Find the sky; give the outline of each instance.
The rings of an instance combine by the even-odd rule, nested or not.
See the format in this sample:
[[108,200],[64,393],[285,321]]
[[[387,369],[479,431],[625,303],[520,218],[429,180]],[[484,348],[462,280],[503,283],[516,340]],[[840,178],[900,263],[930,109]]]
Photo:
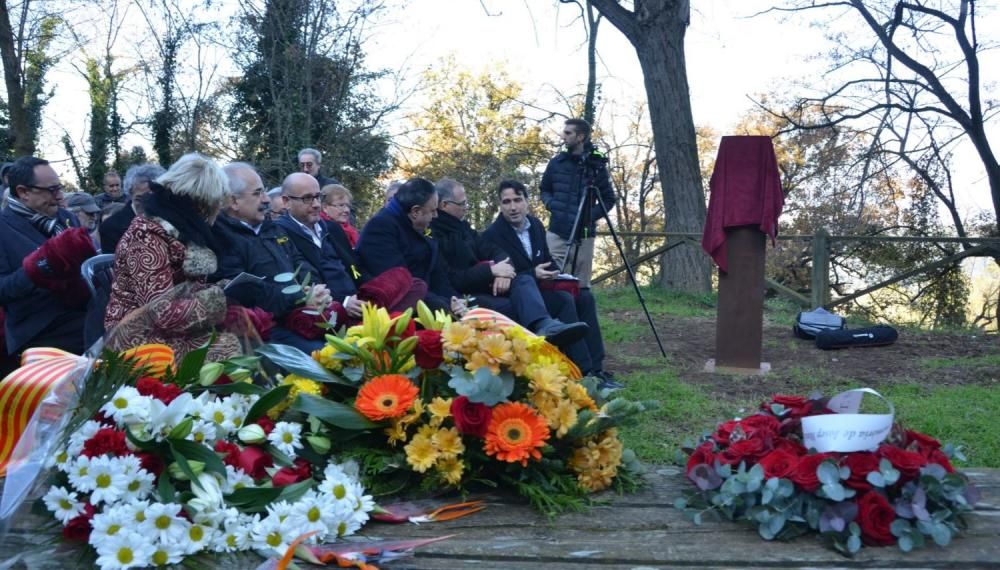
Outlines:
[[[554,93],[579,93],[586,79],[586,44],[578,7],[549,0],[389,0],[391,8],[371,28],[365,47],[370,68],[395,70],[409,81],[416,81],[422,70],[450,56],[469,70],[486,70],[502,65],[524,88],[524,96],[556,107]],[[689,82],[695,124],[711,127],[722,136],[730,132],[739,117],[753,107],[750,97],[787,85],[792,81],[819,81],[826,64],[811,58],[829,48],[819,30],[802,18],[785,18],[775,13],[753,16],[775,4],[778,0],[695,0],[685,46]],[[623,112],[645,97],[642,76],[634,50],[610,22],[603,22],[599,30],[599,78],[605,103]],[[58,80],[55,98],[45,110],[49,136],[43,142],[43,151],[54,160],[66,159],[57,139],[66,128],[77,141],[86,138],[86,91],[78,72],[62,60],[52,74]],[[985,181],[974,157],[960,159],[961,173],[970,188],[984,188]],[[410,98],[402,111],[390,118],[389,133],[402,131],[402,117],[421,106],[420,94]],[[980,37],[1000,37],[1000,17],[989,13],[979,20]],[[989,207],[988,191],[969,192],[969,207]],[[996,81],[1000,63],[994,56],[995,65],[982,65],[986,81]],[[144,144],[152,156],[149,142],[137,136],[125,146]],[[225,0],[216,6],[233,9],[235,0]],[[61,174],[70,175],[69,164],[63,163]],[[122,64],[126,66],[130,54],[122,54]]]

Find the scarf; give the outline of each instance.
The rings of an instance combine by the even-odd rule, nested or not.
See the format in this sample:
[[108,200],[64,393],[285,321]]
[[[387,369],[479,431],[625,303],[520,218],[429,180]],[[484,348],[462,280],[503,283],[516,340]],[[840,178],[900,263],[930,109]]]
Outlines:
[[27,219],[31,225],[48,238],[54,237],[66,229],[67,226],[65,220],[61,221],[56,217],[48,217],[26,206],[12,195],[8,196],[8,204],[12,211],[18,215]]
[[151,192],[145,196],[143,206],[146,217],[158,217],[170,223],[179,232],[179,240],[186,245],[193,243],[211,249],[216,255],[220,261],[224,253],[226,239],[213,232],[212,228],[198,212],[200,208],[190,196],[177,194],[162,185],[150,182]]

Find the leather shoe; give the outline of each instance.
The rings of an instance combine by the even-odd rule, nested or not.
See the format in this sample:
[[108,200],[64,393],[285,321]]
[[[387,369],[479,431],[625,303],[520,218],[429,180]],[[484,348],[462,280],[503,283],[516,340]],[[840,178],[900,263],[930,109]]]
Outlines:
[[546,318],[534,329],[535,335],[544,336],[547,341],[559,347],[563,347],[568,346],[582,339],[589,332],[589,328],[587,324],[582,322],[572,323],[564,323],[556,319]]
[[599,379],[598,389],[604,390],[606,389],[611,391],[624,388],[625,386],[622,382],[618,381],[612,373],[604,370],[599,370],[590,374]]

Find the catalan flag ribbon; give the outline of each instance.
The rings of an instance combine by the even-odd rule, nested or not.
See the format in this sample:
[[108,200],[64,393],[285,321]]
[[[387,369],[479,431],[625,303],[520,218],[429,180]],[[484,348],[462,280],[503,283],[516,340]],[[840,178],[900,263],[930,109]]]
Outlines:
[[71,372],[87,359],[55,348],[32,348],[26,350],[22,356],[22,365],[0,382],[0,476],[4,476],[16,445],[29,421],[41,402],[58,383],[68,378]]
[[145,366],[146,370],[145,374],[152,377],[160,378],[170,369],[174,368],[174,360],[175,356],[173,351],[168,345],[160,344],[144,344],[122,352],[121,356],[126,359],[134,360],[137,366]]

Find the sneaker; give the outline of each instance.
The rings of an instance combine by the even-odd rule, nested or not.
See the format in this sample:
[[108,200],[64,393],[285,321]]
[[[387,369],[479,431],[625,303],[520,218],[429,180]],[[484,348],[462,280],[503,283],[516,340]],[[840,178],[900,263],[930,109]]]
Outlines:
[[621,382],[616,380],[613,374],[604,370],[599,370],[590,374],[599,379],[598,389],[605,390],[616,390],[625,388],[625,385]]
[[588,324],[582,322],[572,323],[564,323],[556,319],[544,319],[534,332],[538,335],[544,336],[547,341],[561,348],[569,346],[585,337],[589,330]]

